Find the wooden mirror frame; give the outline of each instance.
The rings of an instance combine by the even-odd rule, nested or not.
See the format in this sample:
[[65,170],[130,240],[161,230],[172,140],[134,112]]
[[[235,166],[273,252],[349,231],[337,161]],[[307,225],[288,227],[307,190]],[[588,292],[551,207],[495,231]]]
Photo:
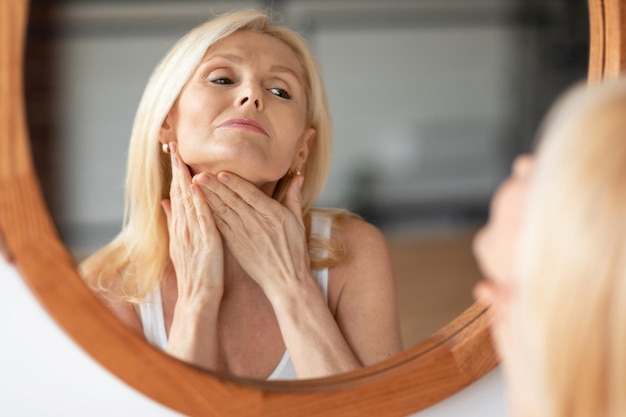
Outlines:
[[[153,348],[130,331],[105,308],[82,282],[72,257],[62,242],[46,207],[33,164],[26,124],[23,81],[23,58],[29,0],[0,0],[0,239],[3,235],[13,261],[32,292],[50,315],[71,338],[95,360],[131,387],[164,405],[189,416],[289,416],[298,415],[351,416],[371,415],[384,416],[404,416],[431,406],[477,380],[498,364],[489,333],[490,308],[476,303],[425,341],[382,363],[354,372],[316,380],[264,382],[217,375],[185,364]],[[590,23],[589,83],[618,76],[623,70],[626,62],[626,33],[623,28],[626,17],[626,0],[588,0]]]

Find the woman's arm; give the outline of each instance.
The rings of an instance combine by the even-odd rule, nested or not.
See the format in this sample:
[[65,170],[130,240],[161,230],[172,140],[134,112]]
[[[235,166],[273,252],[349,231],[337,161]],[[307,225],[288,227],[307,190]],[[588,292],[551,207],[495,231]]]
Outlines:
[[399,353],[403,350],[400,328],[397,298],[397,288],[387,241],[382,233],[374,226],[361,220],[350,218],[338,218],[338,226],[334,229],[335,237],[346,247],[346,257],[336,266],[330,270],[330,285],[329,301],[335,312],[335,318],[344,336],[359,360],[365,366],[372,365]]
[[329,271],[329,304],[334,307],[335,312],[333,316],[315,283],[309,288],[303,285],[284,293],[274,305],[284,338],[299,377],[308,378],[331,375],[356,369],[377,363],[402,351],[402,346],[396,297],[396,287],[387,245],[383,235],[373,226],[361,220],[346,218],[338,218],[339,224],[334,229],[335,237],[346,247],[346,257]]
[[207,369],[218,369],[218,338],[217,325],[218,313],[223,293],[223,251],[221,238],[215,225],[211,211],[197,185],[193,182],[188,169],[180,157],[175,143],[170,143],[172,170],[172,178],[169,200],[164,200],[163,205],[166,214],[170,239],[170,256],[176,277],[177,287],[177,296],[166,352],[182,360]]

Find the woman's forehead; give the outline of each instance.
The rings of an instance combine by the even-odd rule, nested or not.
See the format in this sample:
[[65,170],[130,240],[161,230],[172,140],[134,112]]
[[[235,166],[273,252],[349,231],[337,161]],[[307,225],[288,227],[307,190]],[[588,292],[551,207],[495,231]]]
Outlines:
[[303,70],[302,65],[298,57],[291,47],[287,43],[280,39],[269,34],[255,32],[248,30],[239,30],[218,41],[207,50],[202,60],[204,62],[216,57],[226,57],[230,60],[236,63],[242,63],[251,60],[257,60],[267,65],[287,69],[294,73],[298,78],[302,79]]

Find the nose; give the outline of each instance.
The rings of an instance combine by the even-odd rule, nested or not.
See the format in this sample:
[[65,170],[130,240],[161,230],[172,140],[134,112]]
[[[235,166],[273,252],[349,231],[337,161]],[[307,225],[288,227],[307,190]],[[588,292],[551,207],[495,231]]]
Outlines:
[[254,105],[257,111],[262,111],[263,109],[262,93],[260,88],[252,87],[247,87],[242,89],[242,91],[237,100],[237,105],[242,107],[247,106]]
[[259,99],[255,99],[253,100],[249,97],[246,96],[241,99],[240,104],[242,106],[249,102],[255,103],[254,104],[257,109],[259,109],[260,104],[260,100]]

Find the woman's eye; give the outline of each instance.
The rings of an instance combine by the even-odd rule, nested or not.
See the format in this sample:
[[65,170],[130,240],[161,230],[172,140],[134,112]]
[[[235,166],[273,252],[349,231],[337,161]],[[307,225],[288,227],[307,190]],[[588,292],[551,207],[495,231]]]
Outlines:
[[269,91],[273,94],[277,96],[285,99],[289,99],[291,98],[290,94],[286,91],[280,88],[270,88]]
[[226,77],[220,77],[211,80],[211,83],[218,84],[222,85],[233,84],[232,80]]

